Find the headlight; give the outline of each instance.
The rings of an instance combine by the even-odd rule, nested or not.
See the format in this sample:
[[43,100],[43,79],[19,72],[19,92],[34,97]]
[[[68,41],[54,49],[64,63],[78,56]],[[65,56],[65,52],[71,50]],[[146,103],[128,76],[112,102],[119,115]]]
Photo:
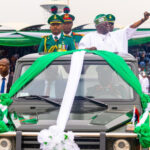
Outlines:
[[0,141],[0,150],[11,150],[12,149],[12,145],[10,140],[6,138],[1,138]]
[[130,145],[128,141],[124,139],[118,139],[120,140],[116,140],[113,145],[113,149],[116,150],[130,150]]

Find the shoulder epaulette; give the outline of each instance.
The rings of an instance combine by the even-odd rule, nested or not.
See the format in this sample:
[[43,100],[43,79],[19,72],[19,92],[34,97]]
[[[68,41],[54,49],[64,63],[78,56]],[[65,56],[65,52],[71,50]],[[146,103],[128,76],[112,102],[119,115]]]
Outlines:
[[43,36],[41,37],[43,38],[47,38],[49,36],[47,35]]
[[84,34],[81,34],[73,32],[73,35],[84,36]]
[[67,35],[63,35],[67,37],[71,37],[73,36]]

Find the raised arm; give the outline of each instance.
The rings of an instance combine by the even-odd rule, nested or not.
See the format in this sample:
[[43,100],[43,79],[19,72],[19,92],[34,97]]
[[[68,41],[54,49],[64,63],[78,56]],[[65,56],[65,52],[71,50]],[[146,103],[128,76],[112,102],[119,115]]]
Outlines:
[[144,12],[144,18],[141,19],[130,26],[130,28],[136,28],[140,26],[142,24],[147,20],[149,19],[150,13],[149,14],[146,10],[146,12]]

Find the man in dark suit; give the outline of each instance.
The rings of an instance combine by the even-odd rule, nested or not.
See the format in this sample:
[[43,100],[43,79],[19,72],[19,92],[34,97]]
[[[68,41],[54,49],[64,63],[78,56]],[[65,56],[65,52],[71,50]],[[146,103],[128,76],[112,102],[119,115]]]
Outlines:
[[10,73],[9,75],[9,69],[10,63],[8,59],[6,58],[2,58],[4,59],[0,59],[0,93],[8,93],[12,84],[13,77]]

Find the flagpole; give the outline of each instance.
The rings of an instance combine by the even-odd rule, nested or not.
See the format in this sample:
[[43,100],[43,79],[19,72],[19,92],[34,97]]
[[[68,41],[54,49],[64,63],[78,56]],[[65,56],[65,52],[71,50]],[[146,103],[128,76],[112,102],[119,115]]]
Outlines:
[[[134,104],[133,112],[133,116],[134,118],[135,112],[135,106]],[[133,119],[133,125],[135,125],[135,120]]]

